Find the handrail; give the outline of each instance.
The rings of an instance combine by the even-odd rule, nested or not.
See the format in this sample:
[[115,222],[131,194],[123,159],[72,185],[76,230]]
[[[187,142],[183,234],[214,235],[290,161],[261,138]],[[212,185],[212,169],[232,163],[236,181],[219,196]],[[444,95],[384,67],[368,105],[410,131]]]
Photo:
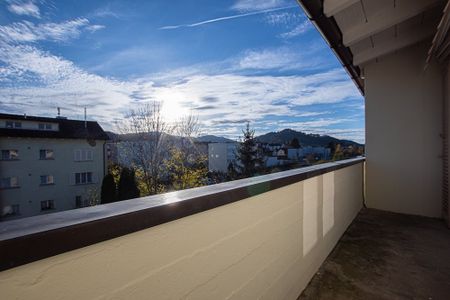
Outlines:
[[0,270],[4,270],[100,242],[128,234],[241,200],[288,185],[366,161],[364,157],[349,159],[259,176],[212,185],[106,204],[4,222],[0,222]]

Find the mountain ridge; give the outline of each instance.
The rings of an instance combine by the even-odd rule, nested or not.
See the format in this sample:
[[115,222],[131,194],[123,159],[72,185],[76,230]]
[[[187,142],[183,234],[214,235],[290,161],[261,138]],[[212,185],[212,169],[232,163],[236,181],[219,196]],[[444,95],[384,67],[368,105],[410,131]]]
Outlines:
[[284,129],[277,132],[270,132],[256,137],[256,141],[260,142],[272,144],[289,144],[294,138],[298,139],[301,146],[320,146],[327,147],[331,143],[341,144],[343,146],[362,146],[364,145],[350,140],[343,139],[339,139],[328,135],[308,134],[300,131],[296,131],[291,129]]
[[[345,139],[339,139],[328,135],[308,134],[303,132],[290,129],[284,129],[277,132],[271,132],[254,137],[259,142],[273,144],[290,144],[293,138],[297,138],[301,146],[321,146],[326,147],[331,143],[341,144],[343,146],[364,146],[364,144],[357,143],[357,142]],[[236,141],[220,136],[212,135],[205,135],[193,139],[197,142],[208,143],[232,143]],[[105,131],[112,141],[129,140],[134,138],[134,134],[119,134],[109,131]],[[173,135],[168,135],[169,138],[175,139],[179,139],[180,137]]]

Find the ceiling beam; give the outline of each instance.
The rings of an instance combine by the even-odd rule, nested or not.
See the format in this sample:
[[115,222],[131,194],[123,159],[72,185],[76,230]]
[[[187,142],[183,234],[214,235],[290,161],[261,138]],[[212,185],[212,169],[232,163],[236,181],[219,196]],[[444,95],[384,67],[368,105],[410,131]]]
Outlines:
[[324,0],[324,5],[323,3],[324,9],[324,14],[328,17],[330,17],[334,15],[352,5],[360,1],[361,0]]
[[402,22],[415,16],[443,2],[440,0],[397,0],[394,8],[393,4],[382,8],[380,10],[373,14],[368,13],[367,18],[367,22],[356,24],[352,27],[347,29],[343,32],[343,42],[345,46],[350,46],[362,40]]
[[362,51],[357,53],[353,52],[353,64],[359,66],[363,65],[368,62],[375,59],[419,42],[433,35],[436,30],[434,26],[421,26],[420,25],[413,27],[405,32],[401,32],[396,38],[393,34],[391,38],[385,38],[379,41],[375,41],[375,46],[372,48],[368,48]]

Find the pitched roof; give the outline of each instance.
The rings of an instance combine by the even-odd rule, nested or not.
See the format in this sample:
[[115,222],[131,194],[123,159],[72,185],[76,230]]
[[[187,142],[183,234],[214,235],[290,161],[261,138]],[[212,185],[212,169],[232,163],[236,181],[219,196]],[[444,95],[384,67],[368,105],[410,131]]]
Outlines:
[[7,114],[0,113],[0,119],[6,119],[20,121],[31,121],[53,123],[59,123],[59,131],[41,130],[20,129],[8,128],[0,128],[0,136],[13,137],[49,138],[81,139],[107,140],[110,138],[96,121],[87,121],[85,127],[85,121],[77,120],[73,120],[62,118],[54,118],[31,116]]

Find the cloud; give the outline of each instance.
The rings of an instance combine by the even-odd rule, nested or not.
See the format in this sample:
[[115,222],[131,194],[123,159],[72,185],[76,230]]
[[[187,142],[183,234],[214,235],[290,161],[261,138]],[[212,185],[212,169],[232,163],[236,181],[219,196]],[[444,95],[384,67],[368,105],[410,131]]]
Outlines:
[[309,20],[305,20],[305,21],[298,25],[296,27],[289,31],[281,34],[280,37],[288,39],[291,38],[298,36],[306,32],[312,28],[312,26]]
[[35,42],[43,40],[57,41],[62,42],[79,37],[83,29],[94,31],[104,28],[102,25],[90,25],[90,21],[85,18],[79,18],[59,23],[45,23],[37,24],[27,21],[17,22],[7,25],[0,26],[0,41],[8,43],[26,43]]
[[171,25],[165,26],[158,28],[161,30],[169,30],[181,28],[187,28],[200,26],[212,23],[230,20],[233,19],[245,17],[262,14],[292,8],[296,6],[284,6],[286,7],[270,8],[272,9],[261,10],[245,13],[235,15],[227,16],[216,18],[194,23],[187,24]]
[[270,13],[266,14],[265,19],[266,23],[267,23],[274,26],[290,26],[290,25],[299,23],[299,22],[305,18],[301,16],[301,15],[297,13],[285,12],[273,12],[275,13]]
[[267,10],[281,7],[289,5],[292,2],[288,2],[284,0],[267,0],[263,1],[257,0],[237,0],[231,7],[232,10],[241,11],[239,12],[260,11]]
[[31,16],[36,18],[40,18],[40,11],[38,6],[32,1],[23,1],[11,0],[6,2],[10,3],[7,7],[7,9],[11,12],[20,15],[24,15]]
[[290,68],[290,69],[298,67],[299,61],[301,60],[299,54],[287,48],[283,47],[282,48],[268,49],[264,49],[259,51],[251,50],[247,50],[240,59],[238,64],[240,68],[245,69],[283,69]]
[[250,49],[247,50],[234,59],[234,70],[250,70],[257,71],[270,70],[278,72],[282,72],[296,70],[300,70],[302,71],[324,69],[329,67],[330,63],[325,60],[323,56],[318,56],[317,53],[320,49],[315,45],[308,44],[308,45],[301,44],[295,47],[289,47],[285,46],[274,48]]
[[94,11],[89,15],[90,17],[99,18],[106,18],[110,17],[118,19],[121,19],[123,16],[123,14],[113,11],[109,4],[107,6],[97,9]]
[[96,32],[96,31],[104,29],[106,27],[103,25],[90,25],[86,27],[87,30],[91,32]]
[[[111,129],[115,120],[119,119],[132,107],[153,99],[163,101],[170,111],[175,107],[184,112],[194,109],[208,130],[226,129],[225,125],[219,121],[226,118],[228,124],[245,120],[262,120],[267,116],[293,117],[302,115],[297,107],[320,103],[336,103],[360,97],[357,90],[344,71],[340,69],[317,73],[311,75],[279,76],[242,75],[230,73],[216,74],[196,73],[180,78],[165,79],[164,83],[154,84],[159,81],[155,75],[129,80],[121,80],[95,75],[81,69],[68,60],[38,49],[31,45],[1,45],[0,54],[1,82],[0,97],[5,110],[15,109],[27,114],[47,115],[59,106],[71,116],[77,116],[77,112],[81,115],[83,106],[88,107],[89,115],[102,123],[106,128]],[[273,105],[282,99],[284,105]],[[319,115],[305,112],[304,116]],[[235,128],[236,133],[241,129]],[[312,126],[318,124],[308,123]]]

